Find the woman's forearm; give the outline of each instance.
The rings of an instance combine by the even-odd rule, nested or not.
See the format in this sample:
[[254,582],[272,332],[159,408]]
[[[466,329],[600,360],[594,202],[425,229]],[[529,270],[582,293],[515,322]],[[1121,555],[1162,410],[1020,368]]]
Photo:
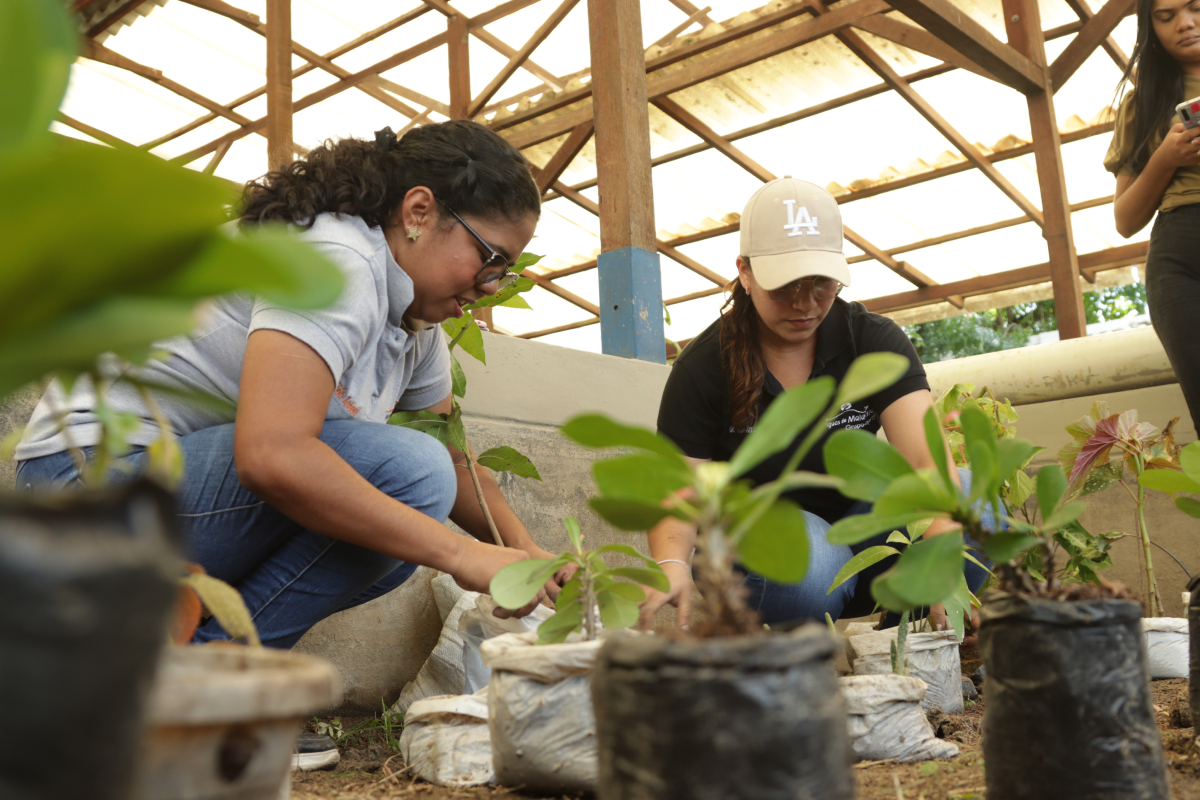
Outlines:
[[1166,162],[1156,150],[1141,173],[1135,177],[1122,189],[1118,180],[1118,189],[1114,203],[1114,217],[1117,231],[1123,238],[1129,238],[1144,228],[1154,215],[1175,173],[1175,168]]
[[651,557],[660,562],[668,559],[689,562],[695,545],[697,530],[695,526],[673,517],[666,517],[648,531],[648,540]]
[[[489,469],[476,465],[476,471],[485,500],[505,546],[529,552],[540,549],[517,515],[511,508],[495,481]],[[466,456],[458,451],[452,451],[457,482],[457,496],[449,518],[474,538],[487,543],[493,543],[493,538],[485,516],[481,508],[467,465]]]

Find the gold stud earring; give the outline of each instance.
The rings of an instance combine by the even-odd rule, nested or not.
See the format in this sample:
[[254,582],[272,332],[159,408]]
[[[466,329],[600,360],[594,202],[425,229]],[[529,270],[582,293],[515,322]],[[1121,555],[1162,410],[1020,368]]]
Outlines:
[[411,225],[407,227],[407,237],[409,240],[416,241],[423,232],[419,226],[415,225]]

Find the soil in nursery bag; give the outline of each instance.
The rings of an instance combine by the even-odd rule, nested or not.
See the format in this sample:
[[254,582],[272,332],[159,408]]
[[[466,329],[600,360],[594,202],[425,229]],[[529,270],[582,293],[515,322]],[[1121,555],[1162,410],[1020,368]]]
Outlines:
[[694,640],[614,634],[602,650],[593,677],[600,760],[599,800],[673,800],[742,797],[758,800],[845,800],[853,797],[846,709],[831,662],[836,641],[823,626],[807,625],[789,633]]
[[989,711],[985,719],[985,753],[989,793],[1004,800],[1165,800],[1169,797],[1162,745],[1152,708],[1140,605],[1128,600],[1086,600],[1067,602],[995,593],[983,605],[980,644],[986,671],[984,689]]

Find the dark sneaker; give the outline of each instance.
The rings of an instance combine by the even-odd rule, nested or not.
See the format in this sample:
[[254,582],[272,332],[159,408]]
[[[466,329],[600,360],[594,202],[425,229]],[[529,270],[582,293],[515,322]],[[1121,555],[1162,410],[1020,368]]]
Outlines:
[[325,768],[337,764],[340,760],[340,754],[332,738],[328,735],[306,732],[299,733],[292,762],[293,769],[299,769],[307,771]]

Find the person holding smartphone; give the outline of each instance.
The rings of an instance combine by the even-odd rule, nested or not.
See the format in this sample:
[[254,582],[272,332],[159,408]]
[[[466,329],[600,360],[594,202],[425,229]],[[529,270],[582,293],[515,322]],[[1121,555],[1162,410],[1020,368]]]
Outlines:
[[1157,211],[1144,272],[1151,320],[1179,380],[1194,424],[1200,424],[1200,356],[1194,346],[1194,316],[1200,305],[1200,127],[1186,127],[1177,108],[1191,98],[1200,99],[1200,0],[1137,0],[1137,42],[1122,83],[1136,73],[1136,87],[1125,95],[1117,114],[1113,140],[1103,164],[1116,176],[1114,211],[1117,231],[1126,239],[1143,229]]

